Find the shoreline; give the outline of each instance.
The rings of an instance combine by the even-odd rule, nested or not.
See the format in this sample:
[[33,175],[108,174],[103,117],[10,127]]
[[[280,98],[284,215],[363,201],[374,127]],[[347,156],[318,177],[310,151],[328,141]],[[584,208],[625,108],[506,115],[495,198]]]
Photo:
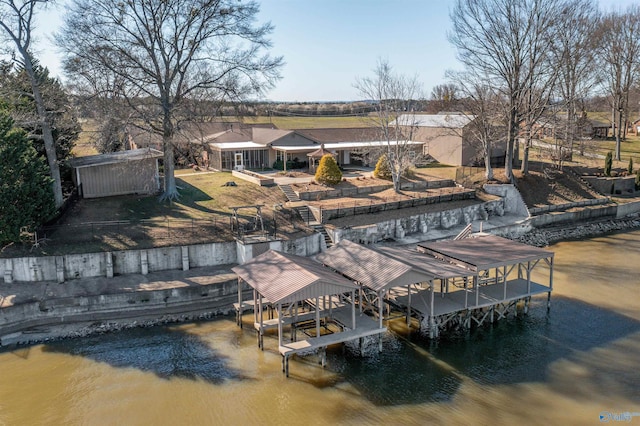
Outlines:
[[561,227],[555,226],[544,228],[538,228],[518,236],[508,235],[504,237],[529,245],[540,247],[545,247],[557,242],[566,241],[573,241],[607,235],[618,232],[632,231],[640,228],[640,216],[635,216],[618,219],[612,219],[590,222],[583,222],[572,224],[568,224]]
[[[11,335],[2,336],[1,350],[9,349],[69,339],[81,338],[112,333],[135,328],[149,328],[159,326],[217,319],[228,316],[230,311],[190,312],[186,309],[184,313],[147,317],[140,317],[128,319],[87,322],[72,322],[64,324],[57,323],[22,332],[21,339],[12,340]],[[521,235],[504,235],[504,237],[526,244],[538,247],[546,247],[552,244],[563,241],[573,241],[597,237],[619,232],[633,231],[640,229],[640,216],[617,219],[611,219],[595,222],[570,224],[560,227],[556,226],[545,228],[538,228]]]

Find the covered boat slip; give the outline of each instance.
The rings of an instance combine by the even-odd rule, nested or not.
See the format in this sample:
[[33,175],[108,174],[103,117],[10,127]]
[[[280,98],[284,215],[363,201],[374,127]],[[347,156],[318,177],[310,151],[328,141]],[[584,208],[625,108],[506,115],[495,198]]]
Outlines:
[[[361,284],[361,306],[383,313],[383,303],[387,304],[387,319],[392,307],[404,310],[409,325],[412,316],[418,317],[419,321],[427,320],[431,337],[437,336],[441,329],[457,321],[469,328],[473,319],[478,325],[487,320],[499,319],[515,308],[517,302],[523,300],[527,308],[531,295],[547,293],[549,301],[552,285],[553,253],[492,235],[484,235],[455,241],[450,240],[418,245],[418,250],[406,248],[390,248],[372,249],[344,240],[316,257],[319,261]],[[532,270],[540,264],[549,266],[549,277],[548,286],[531,281]],[[377,299],[373,304],[372,295]]]
[[[417,264],[434,274],[436,278],[427,288],[417,289],[415,294],[407,293],[396,295],[395,302],[407,310],[407,318],[414,313],[421,321],[427,318],[431,337],[437,336],[440,330],[452,322],[459,321],[464,327],[470,327],[472,321],[479,325],[485,321],[503,318],[511,311],[516,312],[516,304],[523,300],[526,313],[531,296],[547,293],[547,306],[550,306],[550,297],[553,287],[553,252],[491,235],[482,235],[471,238],[418,244],[417,250],[386,248],[380,251],[394,258],[400,258],[412,263]],[[539,266],[547,266],[548,278],[547,285],[532,281],[533,269],[543,269]]]
[[[382,324],[357,311],[355,304],[355,294],[358,288],[354,283],[311,259],[270,250],[233,269],[239,277],[238,292],[238,308],[240,312],[247,304],[242,298],[242,282],[245,282],[254,289],[254,325],[258,332],[258,344],[263,347],[263,336],[266,330],[277,328],[279,353],[283,356],[283,371],[288,374],[288,360],[291,355],[323,349],[327,346],[386,332]],[[268,316],[265,320],[265,298],[275,311],[275,319]],[[285,325],[291,332],[291,339],[285,339]],[[297,339],[301,330],[303,339]]]

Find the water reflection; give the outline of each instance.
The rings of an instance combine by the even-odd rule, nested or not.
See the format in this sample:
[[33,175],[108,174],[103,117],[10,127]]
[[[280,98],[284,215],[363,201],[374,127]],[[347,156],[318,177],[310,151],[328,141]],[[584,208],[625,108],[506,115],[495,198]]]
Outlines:
[[[453,399],[462,380],[467,377],[480,385],[499,385],[549,381],[549,365],[562,358],[571,358],[573,354],[607,346],[614,341],[640,332],[640,323],[623,315],[570,298],[558,296],[553,298],[553,309],[547,315],[545,298],[534,300],[529,315],[504,320],[469,331],[459,331],[435,342],[417,333],[412,333],[407,341],[395,335],[386,335],[383,353],[370,354],[364,358],[348,353],[334,353],[331,359],[331,368],[341,374],[343,380],[356,387],[360,394],[376,405],[393,405],[448,401]],[[611,378],[624,386],[623,393],[637,396],[640,372],[625,372]]]
[[45,352],[65,353],[88,358],[118,368],[133,368],[148,372],[152,372],[162,379],[178,378],[201,379],[214,384],[219,384],[231,379],[237,380],[243,378],[243,374],[228,365],[227,358],[218,353],[198,336],[168,327],[157,327],[152,329],[132,329],[110,334],[89,337],[85,339],[68,340],[51,343],[43,347]]

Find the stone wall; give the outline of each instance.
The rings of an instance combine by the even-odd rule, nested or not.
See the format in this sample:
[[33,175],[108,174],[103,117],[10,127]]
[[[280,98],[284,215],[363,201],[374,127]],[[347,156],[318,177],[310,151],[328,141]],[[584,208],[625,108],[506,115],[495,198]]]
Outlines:
[[504,208],[506,213],[512,213],[519,216],[529,216],[530,214],[525,202],[517,188],[511,184],[486,184],[483,188],[487,193],[499,196],[504,199]]
[[[295,191],[298,196],[301,200],[314,201],[330,198],[351,197],[364,194],[379,192],[392,188],[394,184],[390,183],[385,185],[367,186],[359,187],[355,186],[344,188],[335,188],[319,191]],[[452,187],[456,186],[453,180],[442,179],[444,180],[423,181],[417,182],[405,182],[401,184],[401,190],[420,190],[438,188]]]
[[581,176],[583,180],[589,183],[594,189],[603,194],[609,194],[624,195],[633,193],[635,190],[635,176],[619,177],[607,177],[585,176]]
[[255,184],[259,186],[274,186],[275,182],[274,178],[261,175],[260,174],[247,171],[240,171],[232,170],[232,176],[248,181]]
[[357,204],[344,203],[336,208],[330,208],[307,206],[316,220],[321,223],[325,223],[330,220],[343,217],[370,214],[385,211],[402,209],[431,204],[437,204],[445,202],[470,199],[475,198],[475,191],[456,188],[454,192],[431,196],[420,197],[397,201]]
[[475,220],[487,220],[491,216],[503,216],[505,212],[503,200],[499,199],[466,207],[436,212],[425,213],[398,219],[385,221],[375,224],[335,229],[326,229],[335,243],[343,239],[365,244],[375,243],[388,239],[401,239],[410,234],[420,233],[424,234],[433,229],[449,229],[459,225],[465,225]]

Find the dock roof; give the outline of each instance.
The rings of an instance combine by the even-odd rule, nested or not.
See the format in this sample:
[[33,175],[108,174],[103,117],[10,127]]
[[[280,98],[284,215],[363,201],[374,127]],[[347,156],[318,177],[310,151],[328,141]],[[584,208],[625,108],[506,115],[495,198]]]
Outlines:
[[431,274],[406,262],[386,256],[381,252],[347,240],[343,240],[320,254],[316,255],[317,260],[371,289],[378,291],[383,289],[430,281],[435,277]]
[[418,249],[433,256],[464,264],[476,271],[502,266],[549,258],[554,256],[553,252],[493,235],[484,235],[479,237],[456,240],[450,240],[435,242],[426,242],[418,244]]
[[414,248],[400,247],[384,247],[379,249],[380,252],[392,258],[410,263],[416,267],[425,271],[431,274],[436,278],[442,279],[471,276],[472,272],[467,268],[438,259],[424,253],[418,251]]
[[317,262],[309,258],[278,252],[274,250],[270,250],[241,265],[231,268],[236,274],[272,303],[288,303],[327,295],[340,294],[358,288],[354,283]]

